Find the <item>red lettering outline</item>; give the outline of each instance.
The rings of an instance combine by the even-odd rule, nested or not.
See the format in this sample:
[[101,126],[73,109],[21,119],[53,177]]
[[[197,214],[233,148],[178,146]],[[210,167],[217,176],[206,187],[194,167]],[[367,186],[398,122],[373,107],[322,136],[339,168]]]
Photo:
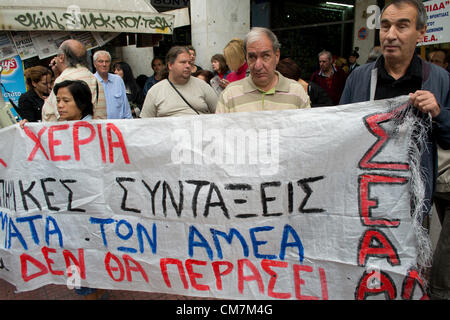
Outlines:
[[[393,300],[395,299],[397,294],[395,285],[393,281],[388,274],[382,271],[380,272],[373,270],[369,273],[366,270],[363,275],[359,281],[355,293],[355,300],[365,300],[368,296],[377,295],[381,293],[385,294],[386,299]],[[373,277],[377,277],[379,279],[380,283],[379,287],[369,288],[369,283]]]
[[395,177],[382,175],[368,174],[363,174],[359,176],[358,181],[359,186],[358,191],[359,207],[361,220],[363,225],[368,226],[391,227],[398,227],[400,223],[400,219],[395,219],[391,220],[387,219],[371,219],[371,208],[378,208],[378,201],[369,198],[370,189],[370,185],[375,183],[380,184],[404,184],[408,182],[407,178],[403,177]]
[[378,154],[382,151],[384,144],[388,141],[389,137],[385,130],[380,126],[381,123],[389,121],[397,115],[402,111],[407,108],[407,104],[405,104],[396,109],[391,112],[387,113],[370,115],[364,118],[364,123],[371,134],[372,133],[377,139],[377,140],[366,153],[360,161],[359,166],[362,169],[380,169],[402,171],[409,171],[409,164],[405,163],[387,162],[373,162],[372,159]]
[[[396,249],[385,234],[379,230],[373,229],[367,229],[364,233],[359,242],[358,251],[358,260],[357,262],[359,266],[366,266],[367,261],[370,256],[373,256],[381,258],[386,258],[390,265],[394,266],[396,265],[400,265],[400,260]],[[372,241],[374,240],[379,244],[376,246],[372,246]]]
[[407,300],[412,300],[413,296],[413,294],[417,285],[418,285],[422,292],[422,296],[419,300],[429,300],[429,296],[427,295],[423,281],[420,276],[418,271],[414,269],[410,269],[404,279],[402,287],[402,299]]

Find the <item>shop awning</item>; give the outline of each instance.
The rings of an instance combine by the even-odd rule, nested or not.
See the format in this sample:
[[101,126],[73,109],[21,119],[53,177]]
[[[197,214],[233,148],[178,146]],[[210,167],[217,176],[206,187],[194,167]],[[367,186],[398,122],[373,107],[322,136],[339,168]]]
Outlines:
[[88,50],[104,45],[113,40],[116,46],[136,45],[136,47],[147,47],[157,45],[164,35],[173,33],[174,28],[190,24],[188,8],[180,9],[159,13],[149,4],[148,0],[15,0],[1,0],[0,5],[0,61],[10,58],[18,54],[23,60],[36,56],[42,59],[55,55],[60,44],[65,40],[70,38],[82,41]]
[[142,33],[163,34],[172,34],[174,28],[184,25],[189,25],[189,17],[186,8],[163,13],[159,13],[145,0],[18,0],[8,0],[0,2],[0,30],[9,31],[77,31]]

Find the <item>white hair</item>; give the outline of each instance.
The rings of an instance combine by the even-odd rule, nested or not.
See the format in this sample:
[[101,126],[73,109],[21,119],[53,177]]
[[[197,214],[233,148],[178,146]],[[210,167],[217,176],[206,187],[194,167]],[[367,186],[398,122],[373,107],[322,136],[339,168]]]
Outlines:
[[97,61],[98,57],[101,55],[106,55],[108,56],[110,61],[111,61],[111,56],[109,52],[104,50],[99,50],[101,51],[97,51],[94,53],[93,60],[94,62]]

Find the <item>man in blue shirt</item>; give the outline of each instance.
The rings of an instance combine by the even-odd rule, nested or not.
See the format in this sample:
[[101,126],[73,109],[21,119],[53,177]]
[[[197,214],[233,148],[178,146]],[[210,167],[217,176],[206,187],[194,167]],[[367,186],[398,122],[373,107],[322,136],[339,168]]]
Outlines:
[[95,75],[104,87],[107,109],[107,119],[132,119],[131,109],[127,98],[125,85],[121,77],[117,75],[110,73],[109,72],[111,64],[111,57],[108,51],[97,51],[93,58],[96,71]]

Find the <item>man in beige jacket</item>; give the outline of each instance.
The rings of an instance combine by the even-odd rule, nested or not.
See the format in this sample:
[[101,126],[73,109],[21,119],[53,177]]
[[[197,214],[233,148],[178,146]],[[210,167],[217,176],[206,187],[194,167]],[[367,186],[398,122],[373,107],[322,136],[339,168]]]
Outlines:
[[[57,56],[52,61],[51,65],[56,74],[60,73],[56,79],[54,84],[67,80],[82,80],[87,83],[91,90],[94,107],[94,112],[93,119],[107,119],[106,101],[103,87],[92,73],[88,70],[87,51],[84,45],[80,42],[76,40],[71,39],[63,42],[59,47]],[[59,117],[57,106],[56,97],[53,91],[52,91],[42,107],[42,121],[57,121]]]

